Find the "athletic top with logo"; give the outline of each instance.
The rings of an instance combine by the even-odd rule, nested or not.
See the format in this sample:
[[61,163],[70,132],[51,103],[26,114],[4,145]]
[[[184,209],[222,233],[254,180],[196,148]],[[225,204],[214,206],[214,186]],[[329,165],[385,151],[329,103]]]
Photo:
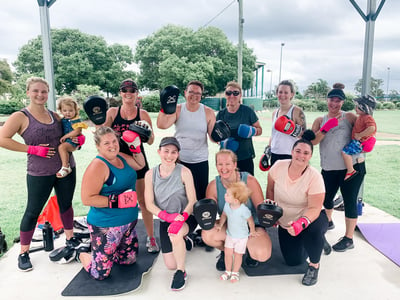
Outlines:
[[[327,132],[323,138],[320,143],[320,160],[322,169],[327,171],[336,170],[342,170],[346,169],[342,155],[342,151],[343,147],[349,143],[351,139],[352,126],[350,122],[346,119],[345,112],[342,112],[338,125]],[[327,122],[329,118],[325,115],[322,121],[321,127]]]
[[[275,154],[286,155],[291,155],[291,152],[294,144],[298,138],[281,132],[275,129],[275,123],[278,117],[279,112],[279,108],[273,118],[272,126],[271,141],[271,152]],[[295,105],[292,105],[287,113],[287,116],[291,118],[293,121],[293,112]]]
[[[128,190],[135,191],[137,174],[135,170],[127,164],[128,163],[119,154],[118,157],[123,163],[123,168],[117,168],[111,164],[101,156],[96,156],[96,158],[104,162],[108,167],[110,171],[110,175],[100,191],[100,195],[104,196],[108,196],[111,194],[120,194]],[[108,208],[90,207],[87,217],[87,220],[89,224],[99,227],[113,227],[125,225],[137,220],[138,216],[138,204],[136,207],[130,208]]]
[[249,107],[241,104],[238,110],[234,113],[230,113],[226,108],[218,112],[215,120],[223,120],[229,125],[232,139],[233,138],[240,143],[236,153],[239,161],[244,160],[255,157],[255,153],[252,141],[252,138],[242,138],[238,136],[238,129],[240,124],[250,125],[251,126],[259,120],[255,112]]
[[[49,115],[52,120],[53,121],[49,124],[42,123],[35,119],[33,115],[25,108],[20,111],[25,114],[29,120],[29,124],[25,131],[21,135],[26,145],[37,146],[43,144],[47,144],[56,150],[55,155],[50,158],[42,157],[35,155],[28,154],[27,171],[28,174],[34,176],[47,176],[54,175],[59,171],[62,166],[61,160],[57,150],[60,143],[60,139],[63,135],[61,122],[58,122],[54,112],[48,111]],[[71,168],[75,167],[75,162],[71,153],[69,161]]]
[[161,177],[159,169],[160,165],[157,166],[152,169],[153,173],[153,179],[154,201],[157,206],[162,210],[166,210],[167,213],[182,213],[187,205],[188,201],[184,184],[183,184],[181,176],[183,165],[179,164],[176,164],[175,168],[169,176],[165,177]]
[[[216,176],[217,199],[218,209],[218,213],[221,215],[223,211],[225,203],[225,197],[226,189],[222,183],[221,180],[220,176]],[[251,199],[252,198],[249,198],[246,204],[246,205],[250,210],[254,220],[255,224],[257,225],[259,224],[257,215],[256,210]],[[247,186],[247,180],[249,173],[247,172],[240,172],[240,180],[244,182]]]
[[194,112],[188,111],[185,104],[181,104],[181,111],[178,119],[175,124],[175,138],[179,141],[181,148],[179,154],[179,158],[182,162],[189,163],[200,163],[208,160],[208,152],[207,129],[207,120],[204,105],[200,103],[199,109]]

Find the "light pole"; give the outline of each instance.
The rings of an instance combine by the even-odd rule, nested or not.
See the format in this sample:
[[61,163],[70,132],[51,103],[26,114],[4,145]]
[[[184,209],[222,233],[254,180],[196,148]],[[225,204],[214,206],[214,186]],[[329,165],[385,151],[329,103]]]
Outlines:
[[270,72],[270,83],[269,94],[269,98],[272,98],[272,75],[273,71],[271,69],[267,69],[266,72]]
[[387,92],[386,94],[388,98],[389,96],[389,90],[390,74],[390,67],[387,67]]
[[286,43],[281,43],[280,59],[280,65],[279,74],[279,78],[278,85],[281,81],[281,77],[282,63],[282,57],[283,47],[285,44]]

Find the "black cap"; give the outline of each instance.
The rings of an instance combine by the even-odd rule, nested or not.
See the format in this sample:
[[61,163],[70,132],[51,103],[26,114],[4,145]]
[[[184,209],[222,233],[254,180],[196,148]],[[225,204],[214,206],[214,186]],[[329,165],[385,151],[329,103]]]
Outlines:
[[136,90],[138,90],[138,88],[136,82],[135,82],[131,79],[127,79],[123,81],[122,82],[120,85],[120,91],[123,88],[132,88]]
[[163,137],[161,141],[159,146],[160,148],[164,146],[171,145],[173,145],[177,147],[178,151],[180,151],[180,145],[178,141],[175,137]]
[[337,97],[341,100],[345,100],[345,98],[346,98],[344,93],[342,89],[336,88],[335,88],[330,91],[329,92],[327,96],[327,98],[330,98]]

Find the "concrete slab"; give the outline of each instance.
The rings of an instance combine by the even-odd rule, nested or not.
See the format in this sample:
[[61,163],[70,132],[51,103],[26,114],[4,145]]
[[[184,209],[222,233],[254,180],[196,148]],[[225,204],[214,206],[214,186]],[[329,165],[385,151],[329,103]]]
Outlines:
[[[357,299],[369,300],[384,299],[391,300],[400,298],[400,268],[374,248],[357,232],[354,238],[355,248],[343,253],[332,252],[329,256],[322,255],[318,284],[309,288],[301,284],[302,275],[247,277],[241,269],[241,281],[235,284],[219,281],[220,272],[215,269],[216,257],[219,251],[205,252],[203,248],[196,248],[187,254],[187,265],[188,281],[185,289],[179,292],[173,292],[169,289],[173,273],[165,268],[161,254],[158,258],[152,270],[144,277],[142,286],[136,291],[128,294],[118,296],[102,297],[108,299],[187,299],[255,299],[256,297],[286,299]],[[74,262],[69,264],[61,265],[51,262],[48,258],[48,253],[42,251],[31,254],[31,259],[34,269],[30,272],[20,272],[17,267],[17,258],[19,250],[19,245],[15,245],[0,260],[0,287],[1,299],[30,299],[34,300],[53,299],[66,299],[60,293],[80,269],[80,264]],[[400,222],[400,220],[373,207],[366,205],[359,221],[367,223],[383,223]],[[332,243],[336,242],[344,233],[344,221],[343,212],[334,211],[334,219],[336,228],[327,233],[327,240]],[[64,236],[56,240],[55,247],[61,247],[64,243]],[[100,297],[71,297],[75,299],[97,299]]]

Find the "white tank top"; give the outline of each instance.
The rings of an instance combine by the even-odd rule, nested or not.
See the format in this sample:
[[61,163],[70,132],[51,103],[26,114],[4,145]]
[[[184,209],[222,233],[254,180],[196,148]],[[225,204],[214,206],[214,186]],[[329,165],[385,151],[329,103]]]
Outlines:
[[208,160],[207,124],[206,115],[204,105],[200,103],[200,108],[194,112],[187,111],[186,104],[182,104],[179,117],[175,124],[175,130],[176,128],[175,136],[179,142],[181,147],[181,150],[179,154],[179,158],[182,162],[189,163],[196,163],[203,162]]
[[[280,154],[291,155],[292,148],[297,138],[290,135],[286,134],[280,132],[275,129],[275,123],[278,117],[279,112],[279,108],[273,118],[272,126],[271,141],[271,152],[275,154]],[[293,104],[288,111],[286,115],[292,119],[293,121],[293,110],[295,106]]]

